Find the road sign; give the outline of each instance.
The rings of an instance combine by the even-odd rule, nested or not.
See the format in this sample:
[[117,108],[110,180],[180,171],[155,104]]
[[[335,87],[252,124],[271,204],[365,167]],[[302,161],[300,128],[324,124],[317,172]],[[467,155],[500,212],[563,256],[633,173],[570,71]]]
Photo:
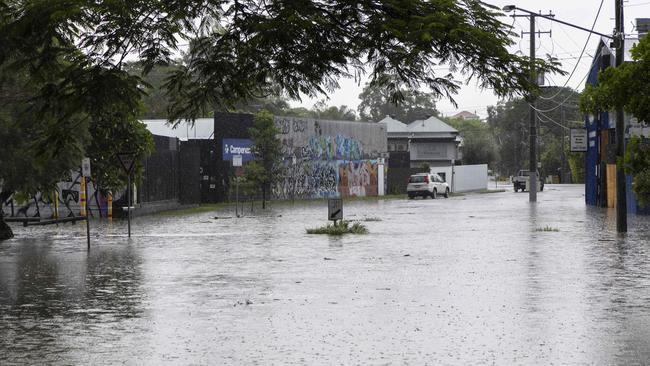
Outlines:
[[241,167],[242,165],[243,159],[242,155],[233,155],[232,158],[233,167]]
[[328,220],[332,221],[343,220],[342,199],[329,199],[328,202]]
[[135,165],[135,158],[136,154],[132,152],[126,152],[122,153],[118,153],[117,156],[123,168],[127,175],[130,175]]
[[588,141],[587,130],[583,128],[576,129],[570,129],[570,152],[587,152],[587,147]]
[[90,159],[88,158],[83,158],[82,161],[82,176],[85,177],[90,177],[91,175],[91,168]]

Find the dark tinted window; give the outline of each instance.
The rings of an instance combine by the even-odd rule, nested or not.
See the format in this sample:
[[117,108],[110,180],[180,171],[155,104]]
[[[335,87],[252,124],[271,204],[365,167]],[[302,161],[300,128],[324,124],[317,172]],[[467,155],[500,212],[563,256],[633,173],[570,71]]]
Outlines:
[[414,175],[410,177],[410,182],[413,183],[424,183],[425,181],[425,176]]

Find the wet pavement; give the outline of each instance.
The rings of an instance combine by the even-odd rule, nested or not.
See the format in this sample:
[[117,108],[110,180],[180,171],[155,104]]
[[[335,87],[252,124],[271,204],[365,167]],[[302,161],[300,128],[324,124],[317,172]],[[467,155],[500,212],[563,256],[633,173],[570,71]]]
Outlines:
[[623,239],[615,234],[615,211],[584,206],[583,186],[547,185],[536,205],[529,205],[527,193],[474,194],[447,199],[364,201],[345,203],[344,212],[348,219],[364,220],[371,234],[338,238],[305,234],[305,229],[322,225],[326,216],[326,203],[281,205],[237,219],[230,210],[183,216],[144,217],[133,220],[133,238],[127,239],[125,222],[93,223],[92,249],[87,253],[84,224],[29,228],[13,225],[17,238],[0,243],[0,364],[133,364],[380,364],[468,365],[473,364],[549,364],[650,365],[650,218],[629,216],[630,233]]

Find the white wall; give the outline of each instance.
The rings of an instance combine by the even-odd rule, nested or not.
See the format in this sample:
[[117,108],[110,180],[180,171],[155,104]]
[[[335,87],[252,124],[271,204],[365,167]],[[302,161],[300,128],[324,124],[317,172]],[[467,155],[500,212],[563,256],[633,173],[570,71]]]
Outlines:
[[453,192],[462,192],[482,190],[487,189],[488,169],[487,164],[482,164],[480,165],[465,165],[450,167],[432,167],[431,172],[444,176],[452,191]]

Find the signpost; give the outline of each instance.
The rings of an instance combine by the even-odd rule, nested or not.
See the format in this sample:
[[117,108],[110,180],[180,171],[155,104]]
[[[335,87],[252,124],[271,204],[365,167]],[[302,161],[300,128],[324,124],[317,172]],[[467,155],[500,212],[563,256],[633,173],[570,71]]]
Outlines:
[[343,218],[343,204],[342,199],[338,198],[340,199],[329,199],[328,202],[328,220],[330,221],[334,221],[335,225],[336,225],[337,220],[342,220]]
[[117,156],[124,170],[127,175],[128,182],[127,193],[127,210],[128,232],[128,236],[130,239],[131,233],[131,184],[131,177],[135,164],[135,160],[136,154],[132,152],[125,152],[121,153],[118,153]]
[[239,217],[238,209],[239,205],[238,201],[238,197],[239,175],[239,171],[243,164],[243,159],[242,155],[233,155],[232,158],[232,164],[237,170],[236,179],[235,177],[236,183],[236,217]]
[[[83,158],[81,166],[82,174],[82,178],[80,178],[84,180],[84,193],[86,198],[86,202],[88,202],[88,192],[87,187],[88,185],[87,178],[91,176],[91,167],[89,158]],[[88,251],[90,248],[90,236],[89,223],[88,204],[86,204],[85,213],[85,217],[87,233],[87,245]]]
[[575,128],[570,130],[570,152],[587,152],[588,140],[587,130],[583,128]]

